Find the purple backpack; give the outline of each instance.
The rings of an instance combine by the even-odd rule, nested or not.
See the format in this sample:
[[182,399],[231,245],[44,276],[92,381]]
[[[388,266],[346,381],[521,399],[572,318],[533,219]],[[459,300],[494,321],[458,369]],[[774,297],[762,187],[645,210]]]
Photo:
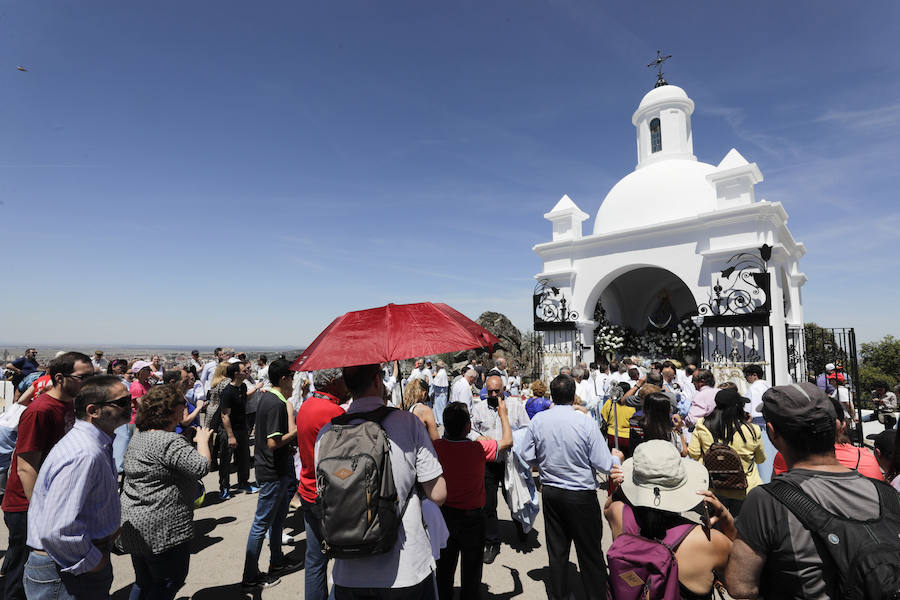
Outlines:
[[642,537],[631,507],[626,504],[623,511],[623,532],[613,543],[607,554],[610,574],[609,579],[609,598],[616,600],[681,600],[678,578],[678,566],[674,553],[680,544],[696,525],[691,523],[676,526],[667,530],[665,537],[660,541]]

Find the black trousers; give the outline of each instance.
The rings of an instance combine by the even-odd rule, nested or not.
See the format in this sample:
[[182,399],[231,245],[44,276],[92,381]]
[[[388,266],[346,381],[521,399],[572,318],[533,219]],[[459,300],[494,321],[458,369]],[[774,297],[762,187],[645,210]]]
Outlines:
[[21,512],[4,512],[4,521],[8,530],[8,549],[3,561],[2,572],[4,576],[3,584],[3,594],[4,600],[26,600],[23,580],[25,564],[30,553],[30,549],[27,545],[27,511]]
[[589,600],[605,600],[607,596],[607,568],[601,547],[602,533],[602,514],[596,490],[573,491],[544,485],[542,492],[545,528],[550,574],[550,599],[563,600],[569,597],[567,576],[570,548],[574,540],[585,596]]
[[434,577],[430,573],[423,581],[413,586],[402,588],[363,588],[345,587],[335,584],[333,589],[335,600],[434,600]]
[[[506,492],[503,486],[505,475],[505,463],[489,462],[485,464],[485,504],[484,508],[485,522],[485,546],[500,544],[499,522],[497,514],[498,498],[498,489],[502,494],[505,500]],[[519,521],[513,520],[516,531],[521,540],[526,536]]]
[[444,506],[440,507],[450,534],[446,546],[441,551],[436,573],[439,600],[453,600],[453,583],[458,559],[461,555],[461,599],[479,599],[483,567],[483,550],[485,542],[485,521],[482,509],[464,510]]
[[232,429],[237,442],[237,448],[229,448],[227,434],[224,428],[219,429],[219,454],[220,458],[219,477],[220,491],[229,488],[232,459],[236,465],[238,487],[246,486],[249,482],[250,460],[249,435],[247,429]]

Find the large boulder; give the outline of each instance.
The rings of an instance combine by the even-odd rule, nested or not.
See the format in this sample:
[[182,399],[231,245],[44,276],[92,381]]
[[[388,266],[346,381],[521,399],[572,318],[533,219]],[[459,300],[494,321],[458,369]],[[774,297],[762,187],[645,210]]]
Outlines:
[[[504,314],[488,311],[481,314],[475,321],[496,336],[500,341],[494,350],[493,358],[502,357],[506,358],[509,366],[522,365],[523,345],[522,334]],[[477,362],[489,367],[487,362],[488,352],[481,350],[465,350],[460,352],[443,354],[436,356],[444,361],[452,370],[457,371],[467,364]]]

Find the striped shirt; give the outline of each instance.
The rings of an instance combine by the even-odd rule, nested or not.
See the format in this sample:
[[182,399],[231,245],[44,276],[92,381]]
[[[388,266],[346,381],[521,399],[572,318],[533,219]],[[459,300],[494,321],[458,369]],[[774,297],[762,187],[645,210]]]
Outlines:
[[112,437],[94,425],[79,418],[71,431],[64,436],[47,455],[37,478],[28,513],[27,544],[31,548],[45,551],[64,571],[78,576],[97,567],[103,559],[104,551],[94,544],[110,536],[119,528],[121,511],[117,485],[117,476],[112,454]]

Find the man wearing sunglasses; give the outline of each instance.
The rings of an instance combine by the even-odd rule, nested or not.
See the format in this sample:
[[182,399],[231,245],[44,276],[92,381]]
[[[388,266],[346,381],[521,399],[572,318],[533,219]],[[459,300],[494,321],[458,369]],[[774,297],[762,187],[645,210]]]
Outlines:
[[68,352],[56,358],[48,365],[52,386],[34,400],[22,414],[19,422],[17,443],[10,467],[8,483],[2,503],[5,523],[9,531],[9,547],[1,570],[5,574],[4,587],[4,597],[9,600],[23,600],[25,596],[23,581],[23,573],[28,554],[26,545],[27,529],[27,512],[38,473],[48,453],[73,425],[75,421],[73,399],[80,391],[83,380],[93,375],[94,369],[90,357],[78,352]]
[[27,597],[34,598],[108,598],[113,576],[109,555],[120,527],[121,509],[112,452],[112,443],[115,429],[128,421],[131,414],[131,395],[117,376],[101,375],[88,379],[74,400],[74,410],[77,420],[72,428],[47,455],[35,484],[30,508],[27,541],[31,551],[25,567],[25,586]]

